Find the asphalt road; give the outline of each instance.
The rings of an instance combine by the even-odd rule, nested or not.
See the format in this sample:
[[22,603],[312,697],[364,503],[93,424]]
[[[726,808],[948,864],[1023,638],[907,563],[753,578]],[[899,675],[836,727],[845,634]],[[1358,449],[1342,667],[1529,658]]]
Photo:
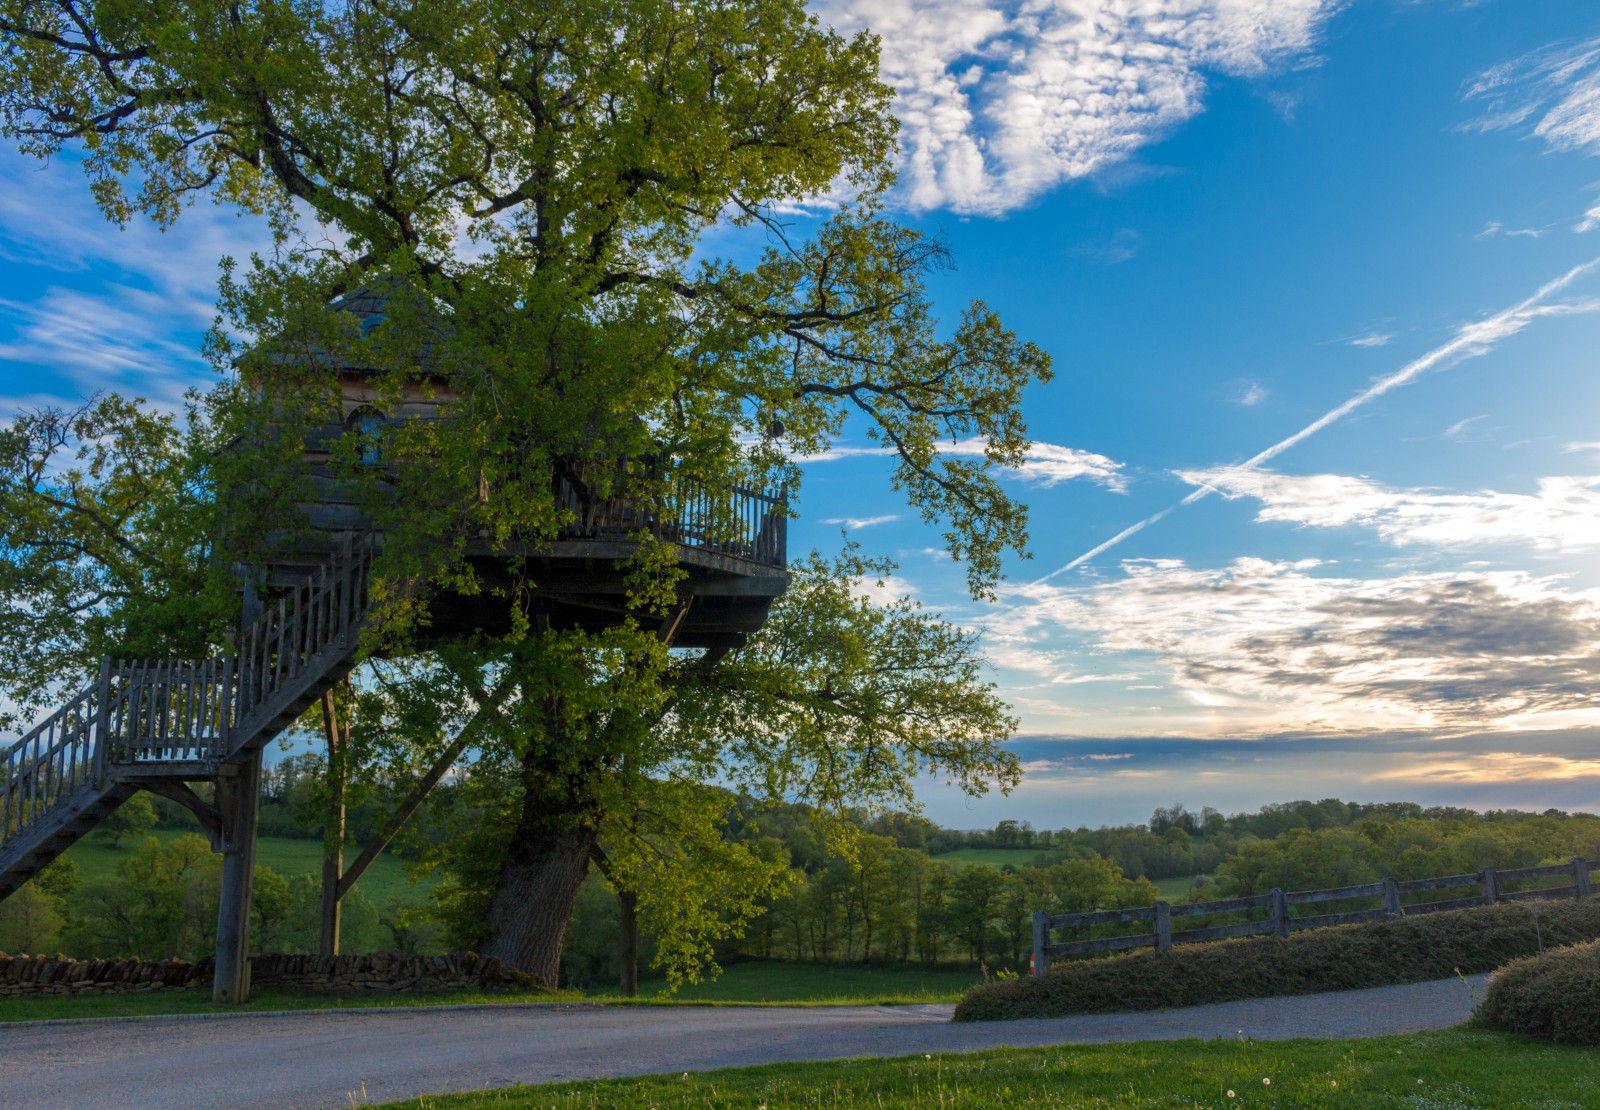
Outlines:
[[1481,996],[1486,975],[1398,987],[1222,1004],[1162,1012],[987,1023],[951,1023],[949,1006],[799,1008],[536,1006],[351,1011],[0,1026],[0,1106],[7,1110],[62,1108],[327,1108],[523,1083],[725,1068],[772,1062],[968,1051],[991,1047],[1195,1038],[1352,1038],[1449,1027],[1466,1019]]

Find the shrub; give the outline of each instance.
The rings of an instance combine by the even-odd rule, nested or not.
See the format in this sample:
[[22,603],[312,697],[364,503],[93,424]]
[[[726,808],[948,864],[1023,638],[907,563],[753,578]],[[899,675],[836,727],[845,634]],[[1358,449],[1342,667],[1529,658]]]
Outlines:
[[1149,1010],[1253,998],[1367,988],[1491,971],[1509,961],[1553,947],[1600,939],[1600,898],[1537,904],[1512,904],[1464,909],[1371,924],[1331,927],[1300,932],[1285,940],[1267,937],[1178,946],[1159,956],[1152,948],[1112,957],[1079,960],[1056,965],[1046,977],[979,985],[956,1007],[955,1020],[993,1020]]
[[1474,1020],[1485,1028],[1583,1045],[1600,1045],[1600,943],[1584,943],[1518,960],[1504,966],[1493,976],[1485,999]]

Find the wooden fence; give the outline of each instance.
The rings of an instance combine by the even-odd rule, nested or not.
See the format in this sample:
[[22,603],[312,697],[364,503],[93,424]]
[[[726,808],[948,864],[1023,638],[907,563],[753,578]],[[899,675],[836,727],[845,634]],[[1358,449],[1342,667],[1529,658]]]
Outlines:
[[[1331,889],[1287,893],[1277,887],[1266,894],[1180,905],[1159,901],[1148,907],[1051,915],[1039,910],[1033,914],[1033,975],[1046,975],[1052,958],[1148,947],[1164,952],[1179,944],[1270,934],[1286,938],[1290,932],[1327,926],[1397,919],[1401,917],[1503,902],[1525,902],[1591,895],[1590,862],[1576,857],[1568,863],[1497,871],[1491,867],[1472,873],[1405,881],[1386,878],[1378,882]],[[1150,922],[1150,932],[1051,943],[1051,931]],[[1173,919],[1200,918],[1225,914],[1256,913],[1266,910],[1265,918],[1174,931]],[[1379,902],[1378,906],[1345,912],[1291,916],[1290,907],[1373,899]],[[1402,894],[1476,887],[1472,896],[1401,905]],[[1571,884],[1507,892],[1507,884],[1561,876],[1570,877]]]

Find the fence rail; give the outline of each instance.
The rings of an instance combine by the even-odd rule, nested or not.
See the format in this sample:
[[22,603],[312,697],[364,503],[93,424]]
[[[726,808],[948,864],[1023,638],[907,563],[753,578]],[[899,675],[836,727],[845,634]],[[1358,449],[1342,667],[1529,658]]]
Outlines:
[[[1529,902],[1591,895],[1590,862],[1576,857],[1568,863],[1503,870],[1484,868],[1479,872],[1403,881],[1386,878],[1376,883],[1291,893],[1275,888],[1267,894],[1180,905],[1159,901],[1148,907],[1052,915],[1040,910],[1033,914],[1034,951],[1033,974],[1047,974],[1052,958],[1152,947],[1163,953],[1174,945],[1270,934],[1286,938],[1291,931],[1384,920],[1500,902]],[[1051,943],[1051,931],[1150,922],[1150,932]],[[1173,919],[1248,912],[1267,909],[1265,918],[1173,931]],[[1341,912],[1293,917],[1291,907],[1378,898],[1380,906]],[[1402,905],[1401,895],[1460,888],[1477,887],[1474,896]],[[1505,884],[1567,876],[1572,884],[1506,892]]]

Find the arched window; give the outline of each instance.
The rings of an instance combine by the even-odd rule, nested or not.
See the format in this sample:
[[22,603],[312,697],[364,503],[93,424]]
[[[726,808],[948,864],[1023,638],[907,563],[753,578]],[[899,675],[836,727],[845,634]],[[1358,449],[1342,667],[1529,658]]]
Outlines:
[[382,465],[385,461],[383,456],[387,429],[387,418],[373,406],[361,406],[351,413],[346,422],[346,433],[358,437],[358,456],[361,463],[369,465]]

